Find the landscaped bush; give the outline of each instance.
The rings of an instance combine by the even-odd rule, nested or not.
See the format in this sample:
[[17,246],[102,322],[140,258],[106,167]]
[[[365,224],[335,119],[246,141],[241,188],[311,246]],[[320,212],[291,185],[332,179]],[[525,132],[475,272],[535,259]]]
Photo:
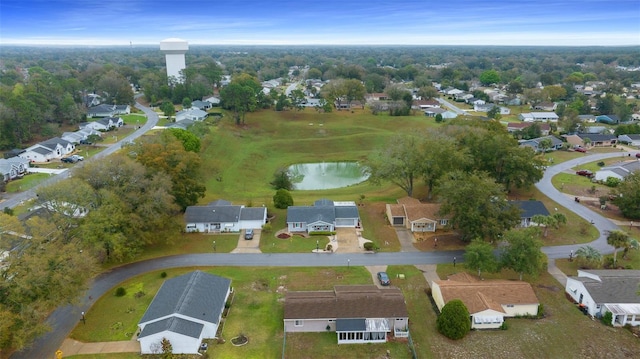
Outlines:
[[160,276],[162,277],[160,278],[165,278],[167,277],[167,273],[163,271],[164,272],[161,272]]
[[262,231],[265,233],[270,233],[272,230],[272,225],[269,223],[265,223],[262,227]]
[[126,295],[126,289],[123,287],[119,287],[116,289],[115,296],[120,297]]
[[285,209],[289,207],[289,206],[293,206],[294,202],[292,197],[289,191],[285,189],[280,189],[276,191],[276,193],[273,198],[274,204],[275,207],[279,209]]
[[617,178],[613,177],[607,177],[607,178],[604,184],[609,187],[617,187],[621,182],[621,180]]
[[600,167],[601,167],[605,166],[605,162],[604,161],[600,161],[596,164]]
[[369,251],[374,250],[375,246],[373,242],[365,242],[364,245],[364,249]]
[[467,308],[461,300],[456,299],[447,303],[442,309],[442,311],[436,322],[438,331],[449,339],[458,340],[463,338],[471,329],[471,323],[469,319],[470,316]]
[[316,235],[325,236],[334,235],[337,233],[334,231],[316,231],[312,232],[309,232],[309,235],[312,236],[318,236]]
[[612,326],[612,324],[613,316],[611,312],[607,311],[602,317],[601,319],[602,323],[608,326]]

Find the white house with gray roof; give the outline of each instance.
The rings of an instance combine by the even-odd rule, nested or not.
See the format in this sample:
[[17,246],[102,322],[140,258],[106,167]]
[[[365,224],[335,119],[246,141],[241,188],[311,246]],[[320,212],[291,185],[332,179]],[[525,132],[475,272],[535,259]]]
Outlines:
[[611,324],[615,326],[623,326],[627,324],[634,326],[640,326],[640,296],[637,291],[640,284],[640,270],[578,270],[578,275],[568,277],[565,289],[566,293],[578,304],[585,307],[590,316],[601,317],[607,312],[611,312],[613,316]]
[[606,181],[610,177],[616,178],[620,180],[624,180],[627,176],[634,172],[640,171],[640,160],[631,160],[633,161],[620,162],[609,166],[603,167],[599,170],[595,172],[595,179],[599,181]]
[[360,226],[360,219],[358,209],[355,202],[349,201],[339,202],[326,199],[316,200],[312,206],[290,206],[287,210],[287,224],[289,232],[306,232],[333,231],[337,228],[341,227],[348,228],[355,228]]
[[176,113],[175,120],[177,122],[182,121],[188,119],[188,120],[197,121],[202,121],[208,116],[207,112],[197,108],[188,108],[190,109],[185,109],[180,111]]
[[57,137],[41,142],[28,148],[18,156],[33,162],[47,162],[53,159],[60,158],[75,151],[75,146],[70,142]]
[[217,232],[238,232],[244,229],[256,229],[261,228],[266,223],[267,213],[266,207],[246,207],[243,205],[232,205],[231,202],[223,200],[217,200],[205,206],[190,206],[186,208],[184,216],[186,224],[186,232],[200,232],[204,233]]
[[144,314],[138,325],[140,332],[138,337],[141,347],[141,354],[157,354],[162,352],[160,344],[163,338],[168,339],[172,346],[174,354],[198,354],[198,350],[203,339],[214,339],[228,298],[231,292],[231,280],[199,271],[194,271],[165,281]]

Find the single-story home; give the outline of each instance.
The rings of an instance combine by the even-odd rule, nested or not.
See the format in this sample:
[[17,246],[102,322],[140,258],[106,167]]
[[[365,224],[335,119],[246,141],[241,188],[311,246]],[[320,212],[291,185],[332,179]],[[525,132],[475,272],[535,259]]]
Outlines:
[[537,215],[548,216],[551,214],[549,212],[541,201],[533,200],[516,200],[508,202],[511,204],[519,208],[521,212],[521,220],[520,227],[528,227],[536,224],[532,220],[532,218]]
[[26,173],[29,166],[29,160],[19,157],[11,157],[4,159],[0,159],[0,180],[5,182],[22,177]]
[[528,140],[519,140],[519,146],[523,147],[526,146],[533,148],[535,152],[540,152],[544,150],[540,145],[543,140],[547,139],[551,141],[551,146],[546,150],[549,151],[561,149],[564,143],[560,140],[554,136],[551,135]]
[[442,108],[438,107],[427,107],[429,108],[425,108],[423,112],[424,112],[425,116],[430,117],[436,117],[437,114],[441,114],[441,115],[446,112],[446,110]]
[[410,197],[405,197],[397,200],[397,204],[386,204],[386,215],[389,221],[392,226],[400,226],[405,227],[413,232],[435,232],[438,227],[445,227],[448,223],[448,218],[439,214],[440,204],[434,203],[422,203],[417,199]]
[[640,297],[638,290],[640,283],[640,270],[578,270],[578,275],[567,277],[565,291],[575,302],[584,307],[589,315],[596,317],[601,317],[607,312],[611,312],[613,316],[611,324],[615,326],[623,326],[627,324],[634,326],[640,326]]
[[267,211],[266,207],[246,207],[243,205],[232,205],[231,202],[223,200],[217,200],[205,206],[190,206],[186,208],[184,218],[186,223],[185,232],[200,232],[204,233],[217,232],[238,232],[244,229],[252,229],[261,228],[266,223],[267,215]]
[[638,147],[640,147],[640,134],[624,134],[618,136],[617,141],[620,143],[625,143],[631,146]]
[[203,98],[203,101],[206,101],[210,103],[215,106],[218,106],[220,103],[220,98],[215,96],[210,96]]
[[502,280],[482,280],[463,272],[449,276],[447,280],[434,281],[431,285],[433,299],[440,312],[445,304],[454,299],[460,299],[469,311],[472,329],[493,329],[501,327],[505,318],[519,316],[537,316],[539,302],[530,284],[522,281]]
[[596,117],[593,115],[578,115],[578,119],[582,122],[595,123],[596,121]]
[[203,339],[215,338],[226,303],[231,291],[231,280],[199,271],[194,271],[165,281],[160,288],[138,324],[140,331],[138,338],[141,348],[141,354],[156,354],[161,353],[161,342],[164,337],[171,343],[174,354],[197,354]]
[[553,112],[532,112],[530,113],[521,113],[518,117],[521,121],[528,122],[558,122],[559,118],[557,114]]
[[[488,112],[498,105],[496,105],[492,103],[488,103],[482,104],[478,103],[474,104],[474,111],[481,112]],[[499,106],[499,113],[502,115],[509,115],[512,111],[508,108],[503,106]]]
[[596,122],[610,124],[616,124],[620,123],[620,119],[619,117],[615,115],[610,114],[608,115],[600,115],[596,117]]
[[192,125],[195,123],[194,121],[185,119],[181,121],[168,124],[166,127],[169,128],[179,128],[185,130],[186,130]]
[[79,126],[80,130],[88,129],[98,131],[109,131],[123,126],[124,122],[122,118],[118,117],[104,117],[94,121],[81,123]]
[[102,104],[97,106],[92,107],[87,110],[87,118],[98,117],[114,117],[118,115],[123,115],[130,114],[130,105],[116,105]]
[[287,210],[287,226],[289,232],[303,232],[332,231],[339,227],[350,228],[360,228],[360,219],[358,209],[354,201],[333,201],[326,199],[322,199],[314,202],[313,206],[290,206]]
[[414,100],[412,108],[420,109],[423,110],[429,108],[439,108],[442,106],[441,105],[437,100],[433,99],[430,99],[426,100]]
[[595,172],[595,179],[599,181],[606,181],[610,177],[616,178],[620,180],[624,180],[631,173],[640,171],[640,160],[632,160],[630,161],[620,162],[609,166],[603,167],[599,170]]
[[[612,146],[617,143],[617,137],[612,134],[603,134],[585,133],[581,133],[576,136],[580,137],[585,145],[597,147],[604,146]],[[588,137],[589,141],[585,141]],[[589,142],[588,144],[585,142]]]
[[197,108],[191,108],[189,109],[185,109],[180,111],[176,113],[175,120],[175,122],[179,122],[188,119],[188,120],[197,121],[202,121],[206,118],[208,114],[204,111]]
[[62,139],[70,142],[76,144],[80,143],[80,141],[87,140],[89,136],[94,135],[102,136],[100,132],[90,128],[85,128],[80,130],[72,132],[64,132],[61,137]]
[[533,107],[534,111],[535,110],[550,112],[555,111],[557,108],[557,103],[553,102],[541,102]]
[[47,162],[53,159],[60,158],[75,151],[75,146],[70,142],[57,137],[41,142],[28,148],[18,156],[33,162]]
[[[524,130],[525,129],[533,125],[535,123],[529,122],[523,122],[519,123],[508,123],[507,126],[507,131],[511,133]],[[550,125],[547,123],[537,123],[536,125],[540,128],[541,134],[541,135],[546,136],[548,136],[550,131]]]
[[381,289],[373,285],[337,285],[333,290],[317,291],[290,291],[285,295],[284,308],[284,333],[307,332],[336,332],[338,344],[373,343],[385,343],[391,336],[407,338],[409,331],[408,313],[405,300],[401,290],[394,287]]
[[205,111],[211,108],[212,108],[212,103],[211,103],[207,101],[195,100],[196,101],[192,101],[191,106],[193,108],[197,108]]

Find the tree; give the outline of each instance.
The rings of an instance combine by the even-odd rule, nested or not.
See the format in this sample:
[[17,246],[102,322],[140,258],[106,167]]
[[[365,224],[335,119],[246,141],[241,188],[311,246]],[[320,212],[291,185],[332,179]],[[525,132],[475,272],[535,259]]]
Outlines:
[[370,170],[370,180],[373,183],[379,183],[382,181],[389,181],[403,189],[409,197],[412,195],[415,180],[420,176],[422,170],[421,161],[421,144],[418,136],[410,135],[396,135],[385,147],[374,152],[368,159],[368,166]]
[[491,69],[492,70],[487,70],[482,73],[479,78],[481,83],[486,86],[500,83],[500,77],[499,73],[495,70]]
[[166,130],[181,142],[182,142],[183,148],[187,151],[198,153],[200,152],[201,144],[200,139],[196,135],[189,131],[183,129],[177,128],[170,128]]
[[293,107],[296,111],[301,111],[304,109],[304,105],[306,101],[305,95],[303,91],[299,89],[292,90],[289,96],[290,102]]
[[640,248],[640,242],[637,240],[633,238],[629,238],[629,239],[624,245],[624,249],[622,258],[625,259],[627,258],[627,255],[630,250],[639,250]]
[[546,100],[553,101],[558,101],[566,98],[567,94],[566,90],[561,86],[547,86],[542,90],[543,96],[544,96]]
[[435,118],[435,122],[440,123],[443,121],[443,117],[442,114],[438,113],[439,114],[436,114]]
[[418,91],[418,95],[423,99],[430,99],[437,98],[439,94],[437,89],[435,87],[431,86],[424,86],[426,87],[421,87]]
[[505,234],[505,239],[508,244],[503,249],[501,256],[502,266],[513,270],[519,274],[519,279],[521,280],[524,273],[535,277],[542,271],[545,264],[545,255],[541,252],[542,243],[538,238],[539,233],[535,227],[530,227],[523,230],[511,230]]
[[628,175],[614,190],[615,197],[613,203],[617,205],[621,211],[623,215],[627,218],[636,220],[640,219],[640,171],[636,171]]
[[184,109],[188,109],[191,108],[192,101],[191,98],[187,97],[184,97],[182,101],[182,105]]
[[545,138],[539,141],[538,147],[543,151],[541,152],[545,153],[552,147],[553,143],[551,139],[549,138]]
[[162,357],[164,359],[170,359],[174,358],[172,345],[169,340],[164,337],[163,337],[161,341],[161,345]]
[[175,107],[172,102],[166,101],[161,104],[160,109],[163,113],[167,117],[169,122],[171,122],[171,116],[176,114],[176,110],[175,112]]
[[450,224],[459,230],[464,241],[469,241],[473,238],[498,238],[504,231],[513,227],[520,222],[520,211],[508,202],[503,187],[485,173],[465,173],[461,171],[455,171],[448,174],[440,185],[438,192],[442,199],[441,214],[451,216]]
[[465,247],[464,259],[465,261],[465,267],[478,271],[478,276],[481,277],[481,272],[483,271],[494,272],[498,267],[498,262],[493,252],[493,247],[488,243],[480,239],[474,239],[470,244]]
[[601,265],[602,261],[602,256],[600,252],[594,248],[590,246],[581,246],[575,253],[576,259],[581,268],[597,268]]
[[492,119],[499,119],[500,117],[500,107],[495,105],[488,111],[487,112],[487,117],[491,118]]
[[428,187],[428,199],[432,199],[433,190],[443,176],[450,171],[463,168],[469,161],[466,150],[458,147],[455,138],[444,134],[440,132],[428,131],[422,137],[422,141],[420,149],[420,174],[424,180]]
[[134,102],[133,91],[128,80],[119,73],[113,70],[107,72],[101,77],[96,86],[101,90],[106,103],[113,104],[133,104]]
[[617,251],[619,248],[623,248],[627,247],[629,242],[630,238],[627,233],[619,230],[611,231],[607,237],[607,243],[614,247],[614,267],[616,266],[617,256]]
[[441,314],[438,317],[436,323],[438,331],[449,339],[456,340],[462,339],[471,329],[470,313],[462,301],[458,299],[455,299],[450,301],[443,306]]
[[244,118],[246,113],[254,110],[256,105],[256,93],[252,87],[248,86],[244,86],[237,82],[232,81],[229,85],[224,87],[220,92],[222,107],[233,111],[235,121],[237,125],[244,123]]
[[344,92],[346,101],[350,108],[352,101],[359,101],[364,102],[365,94],[366,94],[366,90],[364,86],[360,80],[354,79],[351,79],[344,81],[343,86],[345,87]]
[[280,169],[274,173],[274,180],[270,183],[274,189],[278,190],[281,189],[285,189],[289,191],[293,189],[293,184],[289,172],[285,169]]
[[276,191],[276,193],[273,198],[274,204],[275,207],[279,209],[285,209],[294,204],[293,199],[290,192],[288,190],[284,189],[280,189]]
[[558,229],[561,224],[566,224],[567,220],[565,215],[561,213],[555,213],[552,215],[545,216],[543,215],[534,215],[532,218],[532,222],[536,223],[539,227],[541,225],[545,227],[543,233],[543,237],[547,237],[548,230],[549,226]]

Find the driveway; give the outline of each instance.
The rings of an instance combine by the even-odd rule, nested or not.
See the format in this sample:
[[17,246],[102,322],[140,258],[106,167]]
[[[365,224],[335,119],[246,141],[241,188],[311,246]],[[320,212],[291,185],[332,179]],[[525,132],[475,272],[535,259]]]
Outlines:
[[401,252],[420,252],[413,244],[415,240],[413,233],[406,228],[400,227],[395,227],[396,234],[401,246]]
[[244,237],[246,231],[242,231],[239,235],[237,247],[230,253],[262,253],[259,247],[261,234],[261,230],[257,229],[254,229],[254,234],[253,239],[247,241]]

